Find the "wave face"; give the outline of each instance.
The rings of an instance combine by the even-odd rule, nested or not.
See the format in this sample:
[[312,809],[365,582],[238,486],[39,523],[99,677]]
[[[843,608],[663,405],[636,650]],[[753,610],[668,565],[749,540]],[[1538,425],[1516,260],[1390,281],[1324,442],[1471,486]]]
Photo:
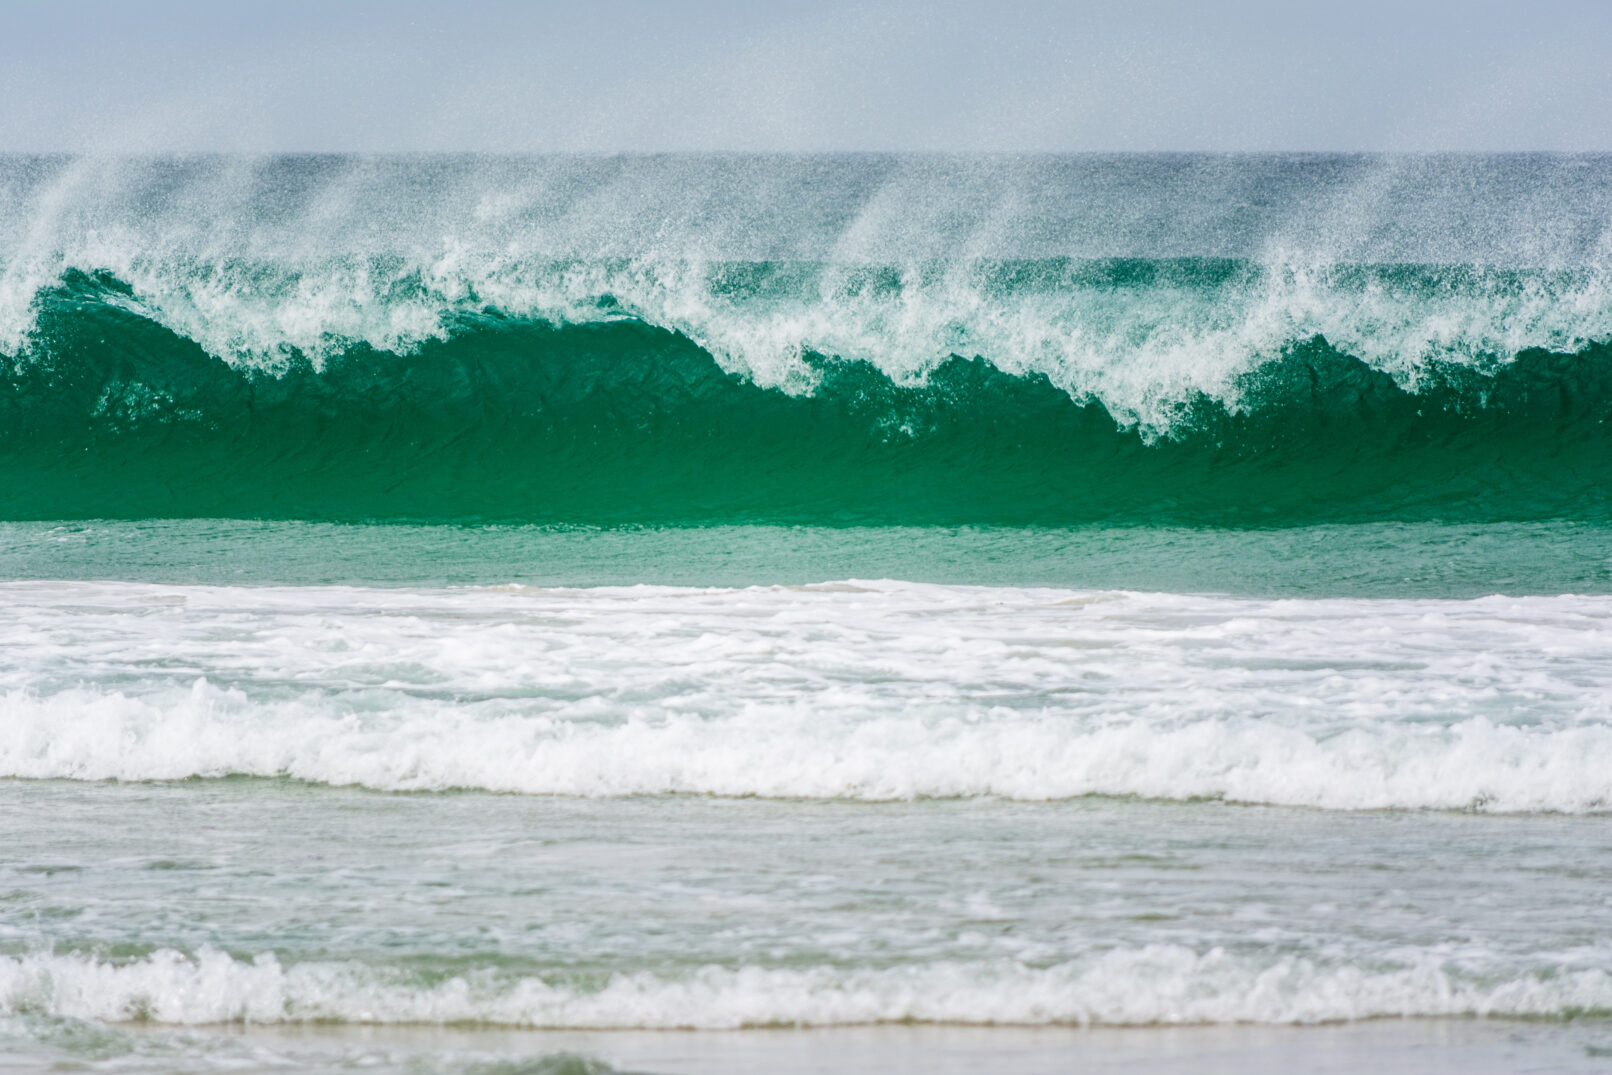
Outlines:
[[78,161],[10,158],[0,164],[0,354],[0,511],[7,519],[195,516],[604,522],[718,521],[1067,523],[1119,520],[1245,525],[1380,519],[1605,521],[1612,433],[1612,282],[1606,209],[1612,162],[1598,158],[722,158]]

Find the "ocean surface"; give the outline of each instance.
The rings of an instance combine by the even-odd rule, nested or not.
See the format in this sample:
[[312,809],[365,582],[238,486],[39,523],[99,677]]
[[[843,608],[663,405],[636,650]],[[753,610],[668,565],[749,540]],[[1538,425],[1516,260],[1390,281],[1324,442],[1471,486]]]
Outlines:
[[773,156],[0,158],[0,1070],[605,1072],[1598,1070],[1612,1049],[1612,156]]

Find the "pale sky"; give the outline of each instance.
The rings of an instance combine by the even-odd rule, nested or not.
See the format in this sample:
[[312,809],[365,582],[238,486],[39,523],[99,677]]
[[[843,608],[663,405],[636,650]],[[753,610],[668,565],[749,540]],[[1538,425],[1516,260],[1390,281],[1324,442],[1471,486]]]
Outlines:
[[828,150],[1008,151],[1305,150],[1612,150],[1612,1],[1434,2],[1424,0],[1131,2],[706,2],[436,3],[278,0],[253,6],[173,0],[70,3],[0,0],[0,150],[491,151]]

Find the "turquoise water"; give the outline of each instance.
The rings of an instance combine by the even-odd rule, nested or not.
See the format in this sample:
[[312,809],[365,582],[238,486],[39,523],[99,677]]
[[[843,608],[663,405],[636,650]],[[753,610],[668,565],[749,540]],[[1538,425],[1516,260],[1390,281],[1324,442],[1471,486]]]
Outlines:
[[1265,528],[797,526],[568,527],[317,523],[255,520],[100,521],[0,524],[0,574],[17,579],[76,578],[217,585],[582,586],[649,584],[709,587],[802,584],[848,578],[899,578],[919,582],[1214,593],[1249,596],[1469,598],[1492,594],[1606,594],[1612,587],[1612,540],[1606,527],[1569,520],[1506,524],[1374,523]]

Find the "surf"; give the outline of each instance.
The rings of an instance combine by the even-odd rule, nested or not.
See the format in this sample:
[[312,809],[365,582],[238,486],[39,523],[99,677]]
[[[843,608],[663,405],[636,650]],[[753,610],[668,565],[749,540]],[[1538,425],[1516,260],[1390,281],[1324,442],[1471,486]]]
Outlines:
[[389,791],[476,791],[605,799],[681,795],[858,802],[994,798],[1038,803],[1098,796],[1241,802],[1338,810],[1380,809],[1604,814],[1612,810],[1612,746],[1605,653],[1612,597],[1570,596],[1442,600],[1245,598],[854,581],[802,587],[403,588],[167,585],[120,582],[15,582],[0,587],[0,778],[143,781],[242,776]]

